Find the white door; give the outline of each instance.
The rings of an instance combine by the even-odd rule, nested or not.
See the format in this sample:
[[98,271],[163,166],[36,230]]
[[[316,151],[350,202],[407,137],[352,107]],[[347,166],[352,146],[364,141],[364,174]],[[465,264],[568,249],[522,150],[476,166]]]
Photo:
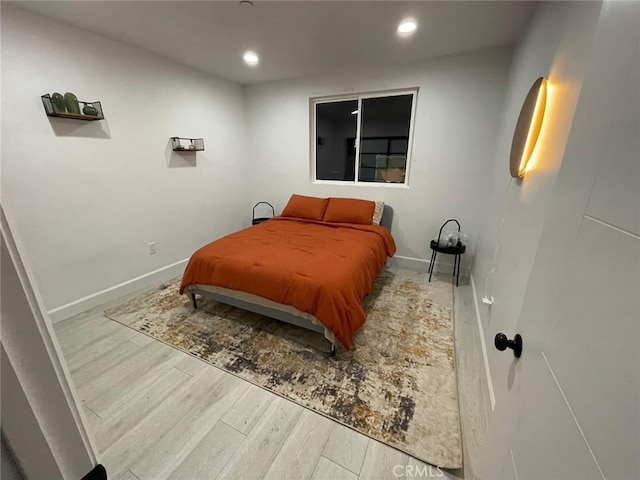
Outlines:
[[501,354],[510,365],[507,382],[510,387],[505,401],[496,406],[479,474],[483,479],[640,479],[640,60],[640,2],[605,2],[597,28],[595,45],[586,72],[563,162],[559,172],[549,216],[546,220],[516,331],[504,333],[511,339],[516,332],[522,335],[524,346],[521,358],[516,360],[509,349]]

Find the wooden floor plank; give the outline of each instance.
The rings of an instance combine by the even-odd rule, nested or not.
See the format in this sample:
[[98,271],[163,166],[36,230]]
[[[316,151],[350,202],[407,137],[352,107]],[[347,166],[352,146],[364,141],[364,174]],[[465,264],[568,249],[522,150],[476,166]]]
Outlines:
[[106,388],[97,396],[91,398],[87,396],[87,405],[102,418],[106,418],[114,411],[125,405],[132,399],[136,397],[142,392],[146,391],[180,361],[179,352],[173,349],[162,348],[155,355],[151,354],[128,371],[123,370],[120,380]]
[[222,421],[233,427],[243,434],[248,434],[262,416],[271,403],[276,397],[274,394],[252,384],[247,390],[229,410],[225,414],[222,418]]
[[[150,343],[155,341],[155,339],[149,336],[131,329],[132,334],[128,340],[139,346],[144,346]],[[127,328],[129,327],[124,327]]]
[[216,478],[223,479],[262,479],[297,421],[304,408],[282,398],[277,397],[269,406],[262,417],[220,473]]
[[324,457],[321,457],[313,474],[312,480],[357,480],[358,476],[349,470],[332,462]]
[[88,403],[106,393],[110,391],[113,395],[113,388],[125,378],[129,377],[134,378],[136,375],[152,365],[158,360],[159,356],[171,356],[171,352],[165,345],[158,343],[153,343],[141,348],[127,342],[135,353],[118,360],[118,363],[112,368],[98,375],[92,377],[83,384],[78,386],[81,397]]
[[297,422],[269,468],[264,480],[296,480],[311,479],[319,459],[334,425],[331,420],[312,411],[305,409],[300,416]]
[[124,475],[119,478],[119,480],[138,480],[137,478],[132,472],[128,471],[124,474]]
[[379,442],[374,440],[370,440],[359,476],[359,480],[394,480],[400,478],[410,478],[405,475],[405,469],[408,462],[408,455]]
[[65,354],[65,358],[69,369],[72,373],[80,368],[84,365],[93,361],[110,351],[121,345],[130,338],[131,333],[124,330],[117,329],[110,334],[100,338],[93,342],[86,344],[83,348],[78,350],[74,353]]
[[182,371],[171,369],[146,391],[139,392],[137,396],[130,398],[129,402],[118,410],[111,413],[94,431],[94,436],[99,452],[103,452],[141,421],[170,395],[181,387],[190,377]]
[[89,344],[101,338],[109,335],[122,326],[114,322],[104,325],[99,325],[98,323],[88,320],[75,328],[58,335],[58,338],[62,349],[68,357],[83,349]]
[[203,394],[199,402],[177,423],[151,446],[143,458],[139,459],[130,469],[140,480],[165,480],[191,452],[215,425],[224,413],[248,387],[247,383],[236,377],[224,372],[221,377],[212,387]]
[[91,320],[101,325],[105,325],[114,321],[104,315],[103,309],[99,309],[91,318]]
[[223,376],[223,372],[216,369],[209,369],[189,379],[158,406],[125,434],[102,454],[103,463],[111,473],[110,477],[117,478],[125,472],[139,460],[143,458],[151,446],[183,419],[197,405],[206,397],[215,384]]
[[363,435],[349,428],[339,424],[335,424],[326,445],[322,455],[333,462],[357,474],[359,473],[366,453],[370,438]]
[[196,374],[209,366],[206,362],[185,353],[185,357],[176,365],[176,368],[191,376]]
[[95,440],[95,432],[99,431],[103,423],[103,419],[100,417],[88,407],[86,405],[82,405],[82,411],[85,419],[88,425],[90,431],[94,433],[93,437]]
[[213,478],[217,476],[224,466],[233,455],[241,443],[245,440],[245,436],[235,429],[220,421],[218,421],[202,440],[169,476],[173,480],[199,480]]
[[127,341],[121,341],[115,348],[108,350],[98,357],[80,365],[71,371],[71,377],[79,392],[86,388],[88,383],[117,368],[119,364],[138,353],[141,348]]
[[[107,318],[102,316],[100,312],[96,312],[89,310],[90,311],[83,312],[70,318],[54,323],[53,326],[55,332],[57,336],[62,336],[66,332],[77,329],[79,326],[91,321],[94,318],[98,317]],[[98,320],[99,323],[102,320]]]

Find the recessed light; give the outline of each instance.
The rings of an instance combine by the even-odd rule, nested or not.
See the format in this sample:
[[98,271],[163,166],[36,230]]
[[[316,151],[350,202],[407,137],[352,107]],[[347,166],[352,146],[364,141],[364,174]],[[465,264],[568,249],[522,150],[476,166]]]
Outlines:
[[243,58],[246,64],[251,66],[255,66],[259,64],[259,59],[258,55],[254,52],[250,51],[248,51],[244,53]]
[[401,35],[408,35],[413,33],[417,29],[417,25],[415,21],[411,20],[403,20],[399,25],[397,29],[398,34]]

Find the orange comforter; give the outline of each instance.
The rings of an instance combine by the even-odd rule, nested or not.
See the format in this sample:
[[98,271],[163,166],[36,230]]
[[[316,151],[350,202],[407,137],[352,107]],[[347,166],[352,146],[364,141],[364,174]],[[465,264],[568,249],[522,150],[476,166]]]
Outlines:
[[192,256],[184,273],[180,293],[189,285],[213,285],[251,293],[282,304],[291,305],[301,311],[313,315],[331,331],[346,349],[350,349],[355,332],[364,324],[366,317],[361,302],[384,265],[387,257],[395,253],[395,242],[389,231],[381,226],[332,223],[281,217],[277,217],[261,224],[247,228],[219,239],[197,250]]

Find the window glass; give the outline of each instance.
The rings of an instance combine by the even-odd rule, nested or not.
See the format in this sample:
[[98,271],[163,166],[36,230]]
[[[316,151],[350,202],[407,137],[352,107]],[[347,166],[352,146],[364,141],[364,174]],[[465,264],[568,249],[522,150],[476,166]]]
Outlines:
[[316,180],[325,180],[355,181],[355,157],[356,153],[355,142],[358,118],[357,114],[358,100],[350,100],[328,103],[316,103]]
[[366,98],[362,99],[359,175],[359,181],[372,182],[404,183],[407,163],[409,130],[410,132],[413,94],[373,98]]

